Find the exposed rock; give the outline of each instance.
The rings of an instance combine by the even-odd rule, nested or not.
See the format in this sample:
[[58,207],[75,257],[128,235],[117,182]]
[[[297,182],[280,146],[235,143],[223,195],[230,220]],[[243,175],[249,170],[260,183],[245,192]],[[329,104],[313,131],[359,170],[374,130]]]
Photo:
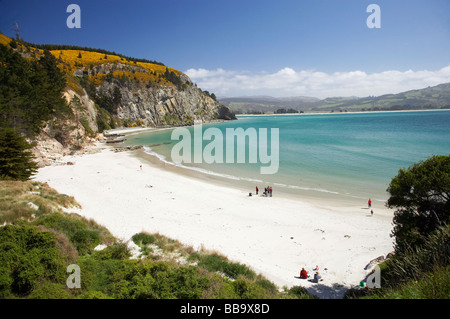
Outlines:
[[121,102],[117,109],[117,116],[122,119],[130,119],[136,121],[141,121],[145,126],[158,127],[166,125],[178,126],[179,125],[190,125],[196,120],[201,120],[204,122],[208,122],[219,119],[229,120],[236,119],[235,116],[229,109],[213,99],[194,86],[186,86],[185,90],[180,90],[175,87],[168,86],[152,87],[148,88],[144,87],[138,82],[132,82],[125,86],[119,85],[117,81],[104,82],[97,90],[112,97],[112,93],[117,86],[121,94]]
[[370,261],[364,268],[365,270],[369,269],[372,265],[375,265],[385,260],[385,257],[384,256],[380,256]]
[[[235,115],[229,109],[195,86],[185,74],[179,73],[180,83],[176,86],[170,83],[163,85],[155,83],[145,84],[136,79],[123,82],[111,76],[96,87],[96,93],[114,100],[120,92],[120,101],[116,106],[115,112],[110,116],[146,127],[163,127],[191,125],[197,120],[204,122],[236,119]],[[33,141],[35,145],[33,152],[40,167],[56,163],[62,160],[62,157],[79,152],[84,152],[87,147],[98,141],[109,143],[119,143],[124,141],[121,135],[99,134],[99,118],[104,111],[97,106],[84,89],[76,90],[67,88],[64,95],[73,112],[73,117],[57,124],[51,121]],[[84,75],[97,74],[111,75],[113,71],[148,72],[140,66],[118,63],[110,63],[97,65],[90,69],[83,68],[76,71],[73,75],[79,77]]]
[[32,209],[36,211],[39,209],[39,206],[38,206],[32,202],[29,202],[27,205]]
[[125,146],[123,147],[116,147],[114,148],[114,152],[120,152],[133,150],[137,150],[143,148],[143,146]]

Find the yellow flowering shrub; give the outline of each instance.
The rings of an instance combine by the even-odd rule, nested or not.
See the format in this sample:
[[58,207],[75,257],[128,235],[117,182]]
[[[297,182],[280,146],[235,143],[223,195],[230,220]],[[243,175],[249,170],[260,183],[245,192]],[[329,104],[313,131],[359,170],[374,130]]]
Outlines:
[[12,39],[2,34],[0,34],[0,44],[7,45],[8,45],[11,40]]
[[[133,61],[129,60],[125,57],[97,52],[81,50],[49,50],[55,57],[58,63],[58,67],[62,70],[67,73],[67,80],[70,87],[75,88],[79,87],[76,79],[72,76],[75,71],[82,68],[91,69],[99,65],[105,64],[120,63],[129,66],[128,70],[116,70],[112,68],[113,72],[112,74],[114,78],[123,79],[126,77],[131,80],[137,80],[146,85],[153,84],[160,86],[174,86],[174,84],[168,81],[164,76],[166,70],[175,73],[175,75],[180,76],[182,72],[166,66],[154,63]],[[19,50],[30,53],[32,57],[38,58],[42,55],[44,50],[32,47],[28,43],[28,48],[17,41],[17,46]],[[99,86],[103,84],[107,75],[101,73],[88,76],[95,86]],[[6,45],[10,43],[12,39],[0,33],[0,43]]]

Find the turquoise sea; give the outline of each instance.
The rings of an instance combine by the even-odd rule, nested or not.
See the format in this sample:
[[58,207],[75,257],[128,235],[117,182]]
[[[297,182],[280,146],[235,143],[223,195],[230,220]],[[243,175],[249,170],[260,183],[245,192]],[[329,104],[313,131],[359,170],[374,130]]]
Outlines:
[[[202,125],[203,132],[212,127],[219,129],[225,138],[227,128],[241,128],[245,130],[253,127],[258,133],[260,128],[266,128],[268,132],[268,154],[271,154],[271,128],[279,129],[279,161],[277,174],[261,174],[260,167],[269,165],[260,162],[250,163],[248,152],[249,138],[243,144],[247,146],[245,163],[205,163],[182,163],[180,166],[214,176],[248,188],[250,193],[258,185],[260,190],[269,185],[273,187],[273,193],[288,193],[320,199],[346,200],[366,202],[369,197],[374,201],[384,202],[388,197],[386,190],[391,179],[397,175],[398,170],[434,155],[450,155],[450,110],[433,111],[352,113],[308,114],[257,116],[240,116],[237,121],[207,124]],[[166,129],[127,136],[126,144],[144,145],[146,152],[157,156],[167,163],[174,164],[171,155],[172,150],[180,141],[171,139],[172,129]],[[223,158],[226,162],[226,140],[224,139]],[[203,149],[212,141],[203,140]],[[188,127],[189,132],[194,136],[194,127]],[[236,139],[235,148],[240,146]],[[192,142],[192,153],[195,148]]]

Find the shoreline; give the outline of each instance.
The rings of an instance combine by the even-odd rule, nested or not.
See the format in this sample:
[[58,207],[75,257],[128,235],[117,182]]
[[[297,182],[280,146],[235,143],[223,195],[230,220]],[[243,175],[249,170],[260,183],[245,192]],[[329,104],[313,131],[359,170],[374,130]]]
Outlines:
[[416,110],[388,110],[366,111],[351,111],[343,112],[339,111],[333,112],[315,112],[293,113],[284,113],[276,114],[278,113],[258,114],[237,114],[236,116],[237,118],[242,117],[265,116],[281,116],[304,115],[327,115],[338,114],[368,114],[375,113],[373,114],[380,113],[392,113],[413,112],[417,112],[440,111],[449,111],[450,109],[420,109]]
[[[273,192],[275,197],[248,196],[249,191],[239,187],[230,187],[228,182],[220,183],[215,179],[198,176],[198,172],[180,173],[181,169],[164,167],[156,157],[152,160],[143,150],[114,153],[113,147],[103,144],[97,144],[98,152],[66,157],[73,165],[58,165],[41,168],[33,179],[47,183],[60,192],[74,197],[84,207],[74,212],[96,221],[109,229],[115,237],[127,241],[136,233],[143,231],[162,234],[198,249],[216,250],[230,259],[247,265],[273,282],[279,287],[301,285],[320,298],[341,298],[347,289],[358,285],[370,271],[363,268],[373,259],[387,254],[393,250],[390,234],[393,212],[384,207],[373,206],[375,213],[372,217],[366,206],[337,203],[301,200]],[[322,271],[323,282],[316,284],[296,278],[302,266],[311,271],[317,264]]]
[[[382,194],[378,192],[371,194],[367,194],[367,198],[361,193],[357,195],[347,192],[345,194],[341,192],[322,189],[321,186],[303,187],[292,185],[281,184],[274,182],[247,179],[237,176],[218,173],[194,166],[178,165],[169,161],[162,159],[160,154],[152,151],[150,153],[146,151],[145,146],[135,154],[144,161],[148,161],[154,165],[159,166],[163,166],[177,173],[211,183],[218,183],[224,186],[233,188],[237,188],[248,193],[255,195],[255,186],[258,186],[261,194],[265,186],[269,185],[273,187],[275,195],[290,199],[311,201],[320,204],[324,202],[329,205],[363,205],[369,198],[381,205],[387,201],[388,193],[386,192]],[[125,137],[135,135],[143,134],[176,128],[178,127],[170,127],[168,128],[146,128],[139,129],[125,133]],[[122,142],[127,146],[132,146],[133,144]],[[114,147],[119,147],[120,144]]]
[[[252,196],[262,197],[263,190],[266,185],[255,181],[240,180],[236,180],[222,176],[206,173],[199,170],[189,168],[171,163],[165,162],[156,155],[147,153],[143,148],[134,151],[133,155],[145,162],[157,167],[163,167],[167,170],[186,177],[213,184],[236,189],[246,194],[252,193]],[[293,189],[291,190],[287,187],[283,187],[275,184],[270,186],[274,188],[273,197],[278,197],[291,200],[304,201],[313,203],[317,206],[338,206],[343,207],[364,205],[366,199],[325,191]],[[378,204],[384,204],[386,200],[376,199],[372,198],[373,203],[378,202]],[[255,186],[259,186],[259,195],[255,194]]]

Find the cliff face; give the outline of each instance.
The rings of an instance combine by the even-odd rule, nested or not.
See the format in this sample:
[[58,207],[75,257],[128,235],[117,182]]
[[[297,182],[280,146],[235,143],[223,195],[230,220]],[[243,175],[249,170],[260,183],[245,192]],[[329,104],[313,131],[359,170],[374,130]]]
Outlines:
[[113,79],[109,82],[105,81],[103,84],[96,88],[98,93],[102,93],[112,98],[115,91],[120,93],[120,103],[118,103],[115,113],[120,119],[128,119],[134,122],[140,121],[143,125],[155,127],[167,125],[187,125],[192,124],[194,120],[201,120],[207,122],[219,119],[229,120],[236,118],[229,109],[225,116],[220,111],[225,107],[219,103],[196,87],[192,83],[187,77],[182,78],[181,89],[174,86],[148,86],[139,81],[130,81],[124,84],[119,82],[119,80]]
[[[208,122],[219,120],[231,120],[236,119],[235,114],[228,108],[217,101],[208,93],[201,90],[184,74],[173,69],[159,67],[158,72],[152,69],[146,64],[129,64],[116,61],[105,63],[98,63],[89,67],[81,67],[68,74],[69,84],[64,95],[74,114],[74,118],[67,120],[59,133],[54,130],[50,122],[36,140],[35,154],[41,166],[46,165],[59,160],[62,156],[79,151],[86,151],[88,146],[95,141],[104,139],[102,132],[107,129],[129,126],[163,127],[185,125],[192,125],[197,120]],[[66,64],[60,63],[64,70]]]
[[[39,124],[32,122],[39,131],[33,133],[30,142],[35,143],[34,152],[41,166],[56,161],[65,155],[86,150],[88,145],[103,138],[102,131],[111,129],[134,126],[161,127],[185,125],[192,125],[197,119],[205,122],[235,119],[235,115],[225,106],[215,100],[215,96],[201,90],[183,73],[158,62],[127,57],[110,51],[63,45],[36,45],[14,41],[0,33],[0,44],[7,46],[12,52],[5,50],[8,64],[27,64],[25,60],[36,62],[32,66],[41,73],[41,77],[46,79],[57,87],[57,92],[64,95],[67,105],[55,96],[52,101],[57,101],[59,113],[46,105],[37,105],[47,111]],[[14,85],[21,85],[22,81],[32,84],[27,76],[18,76]],[[35,102],[34,97],[25,94],[22,98]],[[17,53],[22,56],[22,62],[18,57],[10,58]],[[24,105],[24,112],[31,108]]]
[[201,120],[207,122],[220,119],[225,120],[236,119],[235,115],[228,108],[217,101],[207,93],[196,87],[186,75],[176,70],[148,64],[128,64],[121,61],[114,61],[76,70],[73,75],[87,82],[87,86],[90,98],[99,103],[100,107],[107,109],[111,115],[123,120],[140,125],[156,127],[170,125],[190,125],[196,120]]

